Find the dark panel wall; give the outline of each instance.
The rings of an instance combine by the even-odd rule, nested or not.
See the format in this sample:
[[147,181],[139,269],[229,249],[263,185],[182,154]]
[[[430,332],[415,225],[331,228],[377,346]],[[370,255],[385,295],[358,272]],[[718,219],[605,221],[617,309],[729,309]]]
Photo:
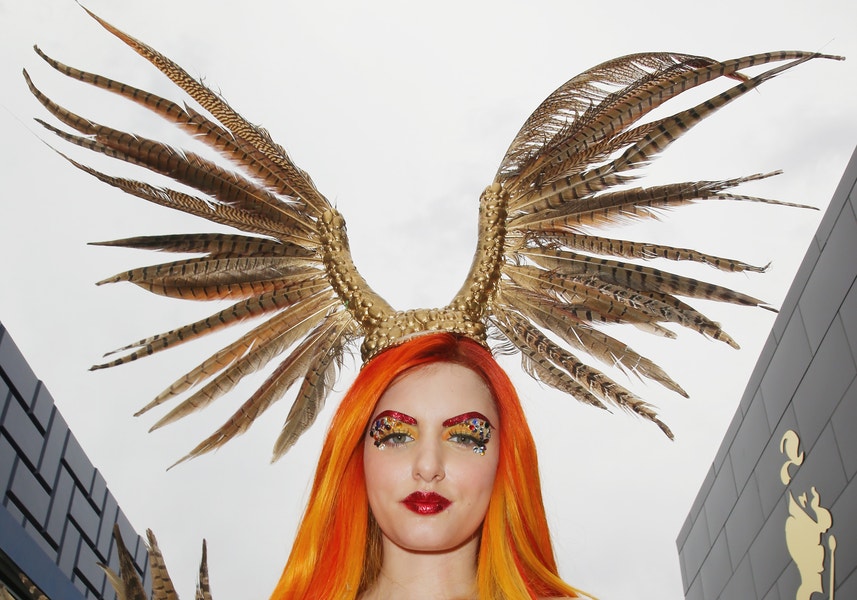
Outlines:
[[[855,152],[793,283],[719,451],[677,540],[686,598],[690,600],[737,599],[794,600],[802,585],[806,599],[819,584],[823,591],[812,598],[829,598],[831,570],[835,571],[835,598],[857,598],[857,480],[857,290],[857,156]],[[796,459],[803,452],[803,463],[789,465],[785,482],[781,473],[790,455]],[[793,439],[784,447],[783,438],[787,435]],[[832,515],[832,526],[824,520]]]
[[117,523],[141,573],[146,573],[147,557],[145,544],[130,525],[108,489],[102,476],[88,459],[55,406],[53,398],[29,367],[8,333],[0,323],[0,492],[0,549],[52,599],[95,598],[115,598],[112,589],[98,563],[105,563],[118,572],[118,560],[112,534],[113,523]]

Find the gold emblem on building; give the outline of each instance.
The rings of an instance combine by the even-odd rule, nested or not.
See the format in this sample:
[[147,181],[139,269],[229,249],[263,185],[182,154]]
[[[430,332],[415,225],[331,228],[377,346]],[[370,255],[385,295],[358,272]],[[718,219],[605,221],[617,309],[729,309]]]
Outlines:
[[[809,495],[804,491],[795,498],[792,490],[788,490],[789,514],[785,524],[785,532],[787,548],[799,571],[801,583],[796,593],[795,600],[809,600],[814,593],[824,594],[822,577],[825,571],[825,550],[824,539],[826,534],[826,541],[829,552],[829,600],[834,600],[834,573],[836,538],[832,533],[828,534],[833,522],[830,511],[821,506],[821,499],[815,487],[811,485]],[[780,450],[787,458],[780,471],[780,479],[786,487],[791,483],[792,475],[789,469],[792,465],[799,468],[806,457],[800,447],[800,438],[794,430],[788,430],[780,440]]]

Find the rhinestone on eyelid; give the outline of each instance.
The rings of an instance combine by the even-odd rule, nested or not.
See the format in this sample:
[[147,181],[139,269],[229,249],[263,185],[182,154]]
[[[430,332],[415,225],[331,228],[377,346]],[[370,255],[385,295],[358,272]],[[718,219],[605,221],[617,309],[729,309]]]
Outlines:
[[383,433],[392,429],[392,425],[388,417],[382,417],[374,422],[369,432],[370,437],[372,437],[374,441],[374,445],[380,449],[384,449],[385,445],[380,438]]

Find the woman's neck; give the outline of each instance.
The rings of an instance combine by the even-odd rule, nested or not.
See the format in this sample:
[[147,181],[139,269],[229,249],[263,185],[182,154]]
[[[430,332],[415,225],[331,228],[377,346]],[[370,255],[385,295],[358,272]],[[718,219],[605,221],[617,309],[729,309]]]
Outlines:
[[407,598],[411,600],[469,600],[477,598],[476,576],[477,554],[480,539],[476,536],[457,548],[446,552],[414,552],[406,550],[383,538],[383,562],[381,571],[375,583],[361,596],[361,600],[385,600],[391,598]]

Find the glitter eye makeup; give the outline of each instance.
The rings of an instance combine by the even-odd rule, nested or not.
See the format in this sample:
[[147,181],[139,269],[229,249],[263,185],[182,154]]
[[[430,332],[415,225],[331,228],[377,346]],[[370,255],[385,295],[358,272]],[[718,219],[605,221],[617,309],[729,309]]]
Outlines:
[[477,412],[470,412],[450,418],[443,422],[443,426],[447,429],[444,435],[444,439],[471,446],[474,453],[484,456],[486,449],[486,444],[490,441],[492,425],[485,416]]
[[393,447],[400,446],[417,439],[416,420],[408,415],[394,411],[384,411],[377,416],[370,426],[368,434],[373,440],[376,447],[381,450],[385,449],[388,445]]

